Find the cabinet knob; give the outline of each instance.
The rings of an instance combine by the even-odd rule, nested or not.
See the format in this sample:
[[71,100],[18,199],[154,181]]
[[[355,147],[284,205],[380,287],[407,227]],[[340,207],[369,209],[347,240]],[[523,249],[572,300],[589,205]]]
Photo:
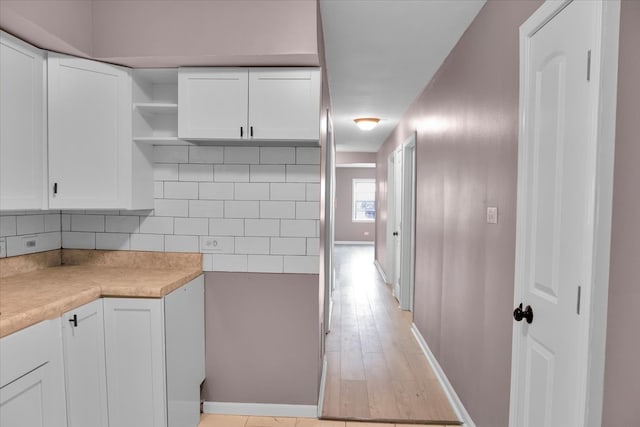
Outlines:
[[250,135],[253,139],[254,134],[253,130],[253,126],[250,126]]
[[241,125],[240,130],[240,136],[242,139],[243,135],[243,128]]
[[69,320],[73,327],[77,327],[78,326],[77,321],[77,314],[74,314],[72,318],[70,319]]
[[53,184],[53,193],[56,194],[57,194],[58,190],[58,184],[57,182]]

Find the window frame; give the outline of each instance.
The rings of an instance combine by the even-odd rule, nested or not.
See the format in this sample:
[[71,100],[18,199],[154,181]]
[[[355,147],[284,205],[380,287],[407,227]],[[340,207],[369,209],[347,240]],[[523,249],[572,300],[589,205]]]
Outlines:
[[356,216],[357,211],[356,207],[357,203],[357,199],[356,197],[357,193],[356,189],[358,183],[372,183],[374,186],[374,190],[373,194],[374,198],[374,213],[377,217],[377,209],[375,197],[376,195],[376,178],[352,178],[352,189],[351,193],[352,203],[351,202],[352,212],[351,219],[353,223],[374,223],[376,219],[375,216],[372,218],[357,219]]

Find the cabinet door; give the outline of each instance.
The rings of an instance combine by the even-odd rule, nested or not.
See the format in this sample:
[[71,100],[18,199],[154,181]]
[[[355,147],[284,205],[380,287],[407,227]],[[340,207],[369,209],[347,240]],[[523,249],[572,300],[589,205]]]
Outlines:
[[249,75],[249,119],[250,133],[253,139],[282,140],[319,140],[320,100],[320,69],[251,69]]
[[67,404],[68,427],[80,427],[87,426],[108,427],[104,334],[102,300],[97,300],[62,315],[62,326]]
[[205,363],[204,314],[204,276],[200,276],[184,286],[174,291],[165,297],[165,313],[166,357],[168,413],[169,426],[197,427],[199,423],[200,403],[200,385],[205,377],[204,367]]
[[67,427],[65,405],[61,334],[59,319],[41,322],[0,339],[0,410],[0,427]]
[[166,411],[165,357],[163,299],[153,299],[103,298],[107,375],[108,413],[110,425],[120,427],[163,427],[167,425]]
[[178,137],[185,139],[225,139],[230,140],[247,139],[248,135],[247,129],[248,69],[180,68],[179,73],[179,80]]
[[48,60],[49,164],[49,206],[54,209],[67,208],[124,208],[130,195],[126,185],[131,182],[131,84],[130,73],[124,68],[89,60],[50,53]]
[[45,208],[46,164],[45,101],[44,52],[4,33],[0,33],[0,209],[4,210],[41,209]]

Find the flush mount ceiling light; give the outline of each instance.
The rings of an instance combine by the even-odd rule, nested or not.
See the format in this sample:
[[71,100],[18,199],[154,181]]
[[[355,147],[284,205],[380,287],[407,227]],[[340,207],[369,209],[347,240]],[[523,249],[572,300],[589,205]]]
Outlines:
[[358,118],[354,119],[354,121],[358,127],[362,130],[367,131],[371,130],[376,127],[380,120],[379,118],[368,117],[364,117],[362,118]]

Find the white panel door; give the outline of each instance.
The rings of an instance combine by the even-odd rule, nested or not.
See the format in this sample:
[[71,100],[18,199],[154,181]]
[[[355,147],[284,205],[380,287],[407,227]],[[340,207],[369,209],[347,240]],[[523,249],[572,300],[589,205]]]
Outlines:
[[515,410],[512,414],[511,425],[521,427],[549,427],[582,425],[584,406],[584,372],[582,339],[587,329],[584,313],[580,314],[580,294],[591,281],[591,260],[593,244],[595,153],[596,141],[591,136],[588,124],[594,119],[591,114],[594,97],[587,71],[589,49],[593,46],[596,22],[596,2],[573,1],[528,39],[525,62],[523,113],[526,120],[519,147],[517,259],[516,264],[516,303],[531,308],[532,322],[513,312],[519,323],[514,323],[514,375],[517,381],[514,391]]
[[180,68],[178,78],[179,89],[178,128],[178,137],[184,139],[212,139],[239,140],[248,138],[247,122],[248,118],[248,69],[220,68]]
[[394,223],[393,241],[394,249],[393,288],[396,299],[400,300],[400,286],[402,266],[402,229],[403,195],[402,191],[403,179],[403,158],[402,147],[394,153],[393,207],[394,211],[393,217]]
[[251,69],[249,73],[249,114],[250,138],[255,139],[278,140],[319,140],[320,121],[320,69],[290,69],[266,68],[264,69]]
[[162,299],[103,298],[107,377],[107,387],[109,420],[110,426],[127,427],[167,427],[165,369],[164,318]]
[[99,299],[69,312],[61,317],[62,327],[67,405],[68,427],[81,427],[85,426],[108,427],[106,376],[104,330],[102,299]]
[[200,276],[184,286],[165,296],[165,322],[168,426],[197,427],[200,419],[200,385],[205,378],[204,293],[204,276]]
[[46,209],[45,189],[46,185],[46,127],[45,120],[46,114],[44,60],[44,52],[5,33],[0,33],[0,210]]
[[98,62],[51,53],[48,58],[49,154],[49,203],[51,208],[125,208],[130,195],[131,165],[131,79],[128,69]]

